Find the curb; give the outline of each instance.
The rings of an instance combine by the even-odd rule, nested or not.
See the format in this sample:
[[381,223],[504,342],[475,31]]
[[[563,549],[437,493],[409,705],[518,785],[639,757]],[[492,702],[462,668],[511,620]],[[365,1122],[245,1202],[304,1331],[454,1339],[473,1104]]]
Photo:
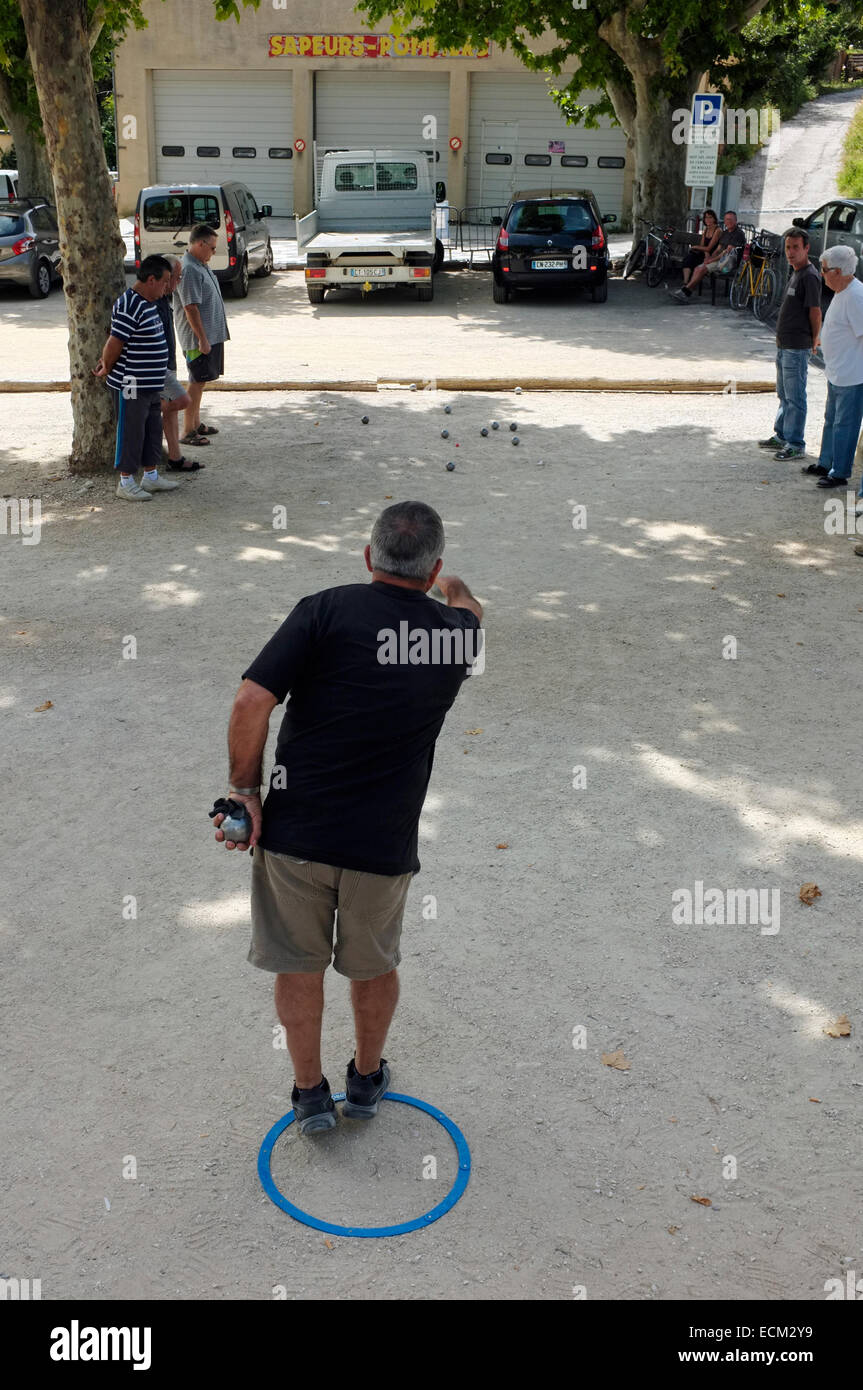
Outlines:
[[[221,380],[207,384],[207,392],[295,392],[303,391],[376,392],[384,390],[511,392],[519,388],[528,391],[595,392],[661,394],[727,394],[775,393],[775,382],[762,380],[718,380],[570,378],[437,378],[411,379],[273,381],[255,382]],[[70,391],[70,382],[13,381],[0,383],[0,394],[61,393]]]

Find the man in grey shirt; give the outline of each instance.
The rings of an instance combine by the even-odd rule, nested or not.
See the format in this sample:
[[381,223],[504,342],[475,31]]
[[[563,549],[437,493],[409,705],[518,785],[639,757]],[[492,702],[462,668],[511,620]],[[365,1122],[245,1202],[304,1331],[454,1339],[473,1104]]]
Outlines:
[[185,434],[180,443],[187,445],[209,445],[208,436],[218,432],[214,427],[200,424],[200,407],[205,383],[219,378],[224,372],[224,343],[230,338],[221,290],[217,278],[207,266],[217,246],[216,232],[209,224],[201,223],[193,228],[186,253],[181,264],[181,278],[175,294],[175,323],[178,339],[186,357],[189,373],[188,393],[191,403],[184,413]]

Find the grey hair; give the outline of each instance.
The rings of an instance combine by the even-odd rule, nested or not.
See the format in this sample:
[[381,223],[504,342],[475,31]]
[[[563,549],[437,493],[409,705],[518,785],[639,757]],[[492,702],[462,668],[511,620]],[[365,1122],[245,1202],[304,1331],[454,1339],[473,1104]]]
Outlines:
[[822,264],[826,263],[829,268],[839,270],[844,275],[854,276],[857,266],[858,256],[854,248],[848,245],[841,244],[829,247],[822,254],[820,259]]
[[406,579],[427,580],[444,549],[445,539],[443,523],[438,513],[429,505],[414,500],[395,504],[382,512],[374,524],[370,544],[372,569]]

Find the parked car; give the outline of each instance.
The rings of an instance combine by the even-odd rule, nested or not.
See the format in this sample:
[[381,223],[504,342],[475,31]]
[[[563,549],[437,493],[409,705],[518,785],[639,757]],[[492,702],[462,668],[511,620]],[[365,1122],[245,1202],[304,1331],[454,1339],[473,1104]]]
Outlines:
[[603,224],[616,222],[616,214],[602,216],[593,193],[588,190],[559,191],[529,190],[514,194],[500,221],[500,229],[492,259],[493,296],[496,303],[506,303],[515,289],[547,287],[557,290],[590,289],[594,302],[605,302],[608,291],[607,282],[610,260]]
[[11,169],[0,169],[0,199],[4,200],[9,199],[16,199],[18,191],[18,171]]
[[844,244],[851,246],[856,252],[859,259],[855,276],[863,281],[863,199],[834,199],[807,216],[793,218],[793,225],[804,228],[810,236],[809,258],[816,264],[823,250],[833,245]]
[[244,298],[248,293],[250,276],[263,277],[271,275],[273,267],[273,256],[266,218],[272,216],[272,206],[258,207],[251,191],[238,181],[218,185],[161,185],[146,187],[139,192],[134,220],[135,268],[139,267],[142,259],[151,254],[183,255],[192,229],[198,223],[208,223],[217,234],[217,248],[208,266],[235,297]]
[[16,284],[27,288],[34,298],[45,298],[60,274],[59,233],[55,210],[50,204],[30,199],[0,199],[0,283]]

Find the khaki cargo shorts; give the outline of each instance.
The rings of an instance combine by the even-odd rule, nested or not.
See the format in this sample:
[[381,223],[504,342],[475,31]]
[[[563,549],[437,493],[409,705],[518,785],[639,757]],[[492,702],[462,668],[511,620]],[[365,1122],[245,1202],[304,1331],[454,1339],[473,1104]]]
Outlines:
[[386,974],[401,962],[399,947],[405,902],[413,874],[386,876],[336,867],[313,861],[302,863],[286,855],[257,848],[253,857],[251,897],[252,942],[247,959],[254,966],[277,973],[313,973],[325,971],[332,961],[335,970],[349,979],[366,980]]

